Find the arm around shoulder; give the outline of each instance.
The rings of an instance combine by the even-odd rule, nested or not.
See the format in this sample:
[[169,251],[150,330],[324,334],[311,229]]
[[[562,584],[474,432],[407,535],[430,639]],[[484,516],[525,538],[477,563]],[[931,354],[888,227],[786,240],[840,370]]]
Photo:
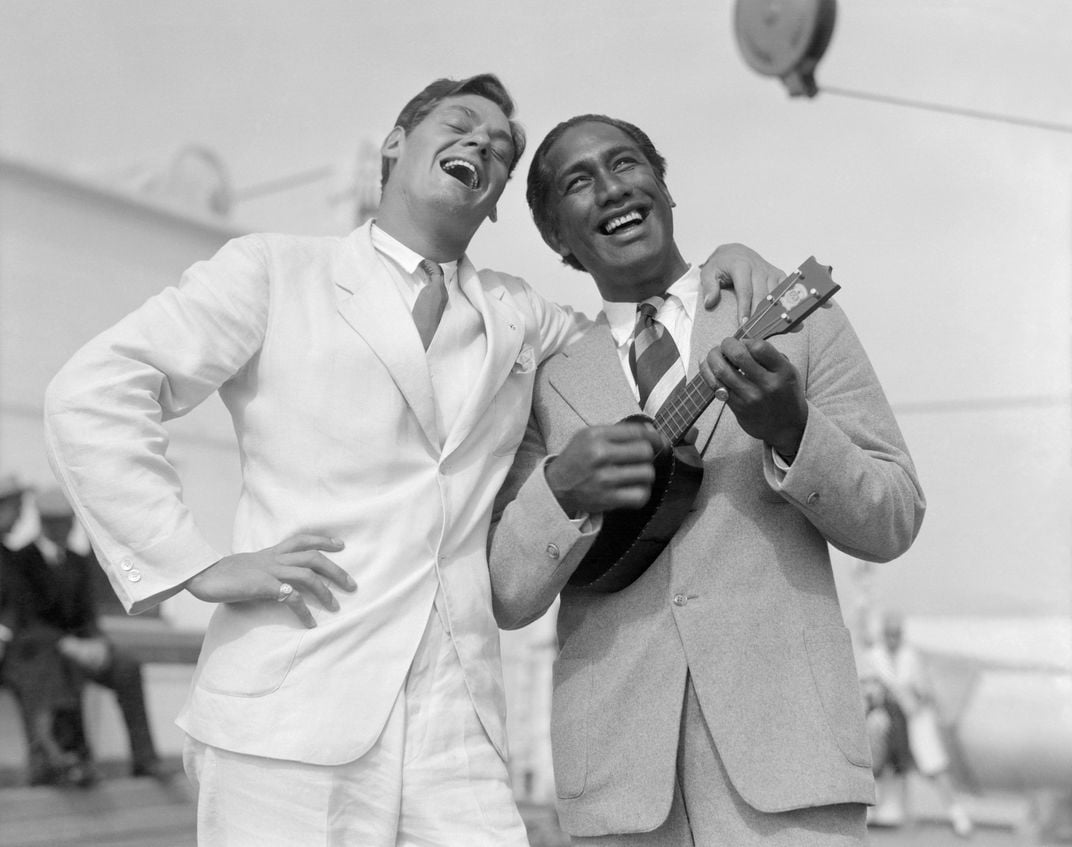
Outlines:
[[517,298],[519,307],[526,311],[525,319],[533,321],[539,346],[537,363],[544,361],[576,341],[592,326],[592,320],[572,307],[562,305],[544,298],[532,285],[520,278],[499,274],[510,292]]

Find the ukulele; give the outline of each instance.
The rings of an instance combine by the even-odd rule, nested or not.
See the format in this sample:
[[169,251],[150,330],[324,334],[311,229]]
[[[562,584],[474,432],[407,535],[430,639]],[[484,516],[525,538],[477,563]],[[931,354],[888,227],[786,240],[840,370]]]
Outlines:
[[[653,419],[641,414],[626,417],[625,421],[649,422],[666,437],[670,447],[659,452],[654,459],[655,476],[649,501],[640,509],[616,509],[603,514],[601,532],[567,583],[570,587],[600,593],[615,593],[632,584],[661,553],[691,511],[703,477],[702,456],[684,439],[706,408],[716,399],[724,401],[724,390],[709,385],[698,373],[663,404]],[[812,256],[768,294],[763,305],[733,336],[738,339],[767,339],[793,330],[840,289],[830,276],[831,268],[819,264]]]

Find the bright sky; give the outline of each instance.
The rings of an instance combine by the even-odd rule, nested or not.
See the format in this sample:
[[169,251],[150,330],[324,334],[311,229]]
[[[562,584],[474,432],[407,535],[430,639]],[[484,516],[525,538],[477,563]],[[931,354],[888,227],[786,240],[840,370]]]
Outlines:
[[[752,73],[738,55],[732,35],[732,2],[642,0],[405,2],[198,0],[167,4],[125,0],[6,0],[0,8],[0,152],[64,170],[105,174],[160,156],[187,142],[203,143],[220,154],[238,188],[352,158],[362,139],[381,140],[403,102],[432,77],[496,71],[513,91],[533,146],[554,123],[578,112],[599,111],[626,118],[645,128],[669,159],[679,241],[688,258],[699,259],[721,241],[744,241],[788,270],[812,254],[834,268],[842,303],[864,341],[907,434],[932,505],[917,547],[882,576],[888,596],[924,611],[1072,611],[1069,408],[1072,216],[1072,135],[827,95],[792,101],[778,82]],[[817,73],[820,84],[1072,126],[1072,3],[1067,0],[849,0],[841,3],[833,42]],[[551,297],[594,311],[599,305],[589,278],[567,269],[540,243],[522,201],[526,160],[500,206],[500,223],[484,227],[469,252],[477,263],[520,273]],[[340,230],[330,214],[286,194],[238,206],[234,218],[253,229]]]

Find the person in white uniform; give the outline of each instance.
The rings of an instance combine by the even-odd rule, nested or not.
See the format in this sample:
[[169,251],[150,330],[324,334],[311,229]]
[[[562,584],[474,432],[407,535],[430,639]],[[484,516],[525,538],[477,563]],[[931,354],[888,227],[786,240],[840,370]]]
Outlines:
[[946,809],[951,827],[958,836],[967,837],[973,833],[974,825],[964,805],[959,801],[949,773],[950,761],[940,733],[934,687],[921,656],[915,648],[904,640],[904,616],[891,610],[881,617],[881,634],[864,655],[865,675],[877,680],[883,688],[885,709],[889,717],[888,746],[894,754],[889,757],[889,767],[882,769],[880,801],[872,819],[879,825],[896,826],[903,824],[908,814],[908,789],[907,774],[913,766],[932,784]]
[[[509,786],[498,635],[491,607],[486,548],[492,502],[525,431],[536,365],[580,335],[588,319],[548,302],[517,277],[475,268],[464,252],[485,217],[494,220],[496,204],[525,146],[511,98],[497,78],[486,74],[460,81],[436,80],[406,105],[382,147],[385,186],[376,220],[341,238],[257,234],[238,238],[76,353],[47,388],[45,417],[50,458],[120,599],[135,614],[183,590],[217,604],[179,725],[187,732],[186,769],[198,788],[198,840],[205,845],[523,845],[527,838]],[[183,415],[217,390],[234,419],[243,479],[229,555],[210,545],[183,502],[180,480],[167,455],[166,420]],[[781,274],[743,247],[719,249],[707,273],[710,290],[728,273],[747,301],[754,288],[765,293]]]

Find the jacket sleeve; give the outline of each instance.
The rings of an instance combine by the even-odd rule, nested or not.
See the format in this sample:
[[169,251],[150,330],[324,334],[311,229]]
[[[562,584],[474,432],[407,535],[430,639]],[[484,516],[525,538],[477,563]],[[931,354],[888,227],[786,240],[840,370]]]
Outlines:
[[510,471],[496,500],[489,542],[489,562],[494,613],[499,626],[504,629],[518,629],[539,618],[552,604],[598,535],[598,520],[587,520],[580,527],[566,516],[547,484],[544,469],[552,457],[548,457],[536,417],[532,415]]
[[176,593],[190,577],[222,558],[197,527],[183,501],[180,480],[166,455],[169,439],[163,423],[188,412],[241,370],[259,350],[267,324],[269,297],[264,245],[257,236],[231,240],[210,260],[197,263],[185,273],[178,287],[167,289],[82,347],[50,382],[45,395],[45,436],[49,459],[121,601],[129,612],[141,612]]
[[799,451],[788,471],[777,469],[770,450],[764,450],[764,470],[768,484],[802,512],[831,545],[853,557],[876,562],[888,561],[904,553],[915,540],[925,514],[925,498],[914,466],[896,420],[863,347],[840,307],[834,305],[816,312],[806,326],[808,343],[805,379],[809,416]]
[[538,355],[538,363],[544,361],[579,339],[592,325],[592,321],[585,315],[573,309],[547,300],[530,285],[522,280],[516,280],[522,287],[531,313],[536,321],[540,344]]

